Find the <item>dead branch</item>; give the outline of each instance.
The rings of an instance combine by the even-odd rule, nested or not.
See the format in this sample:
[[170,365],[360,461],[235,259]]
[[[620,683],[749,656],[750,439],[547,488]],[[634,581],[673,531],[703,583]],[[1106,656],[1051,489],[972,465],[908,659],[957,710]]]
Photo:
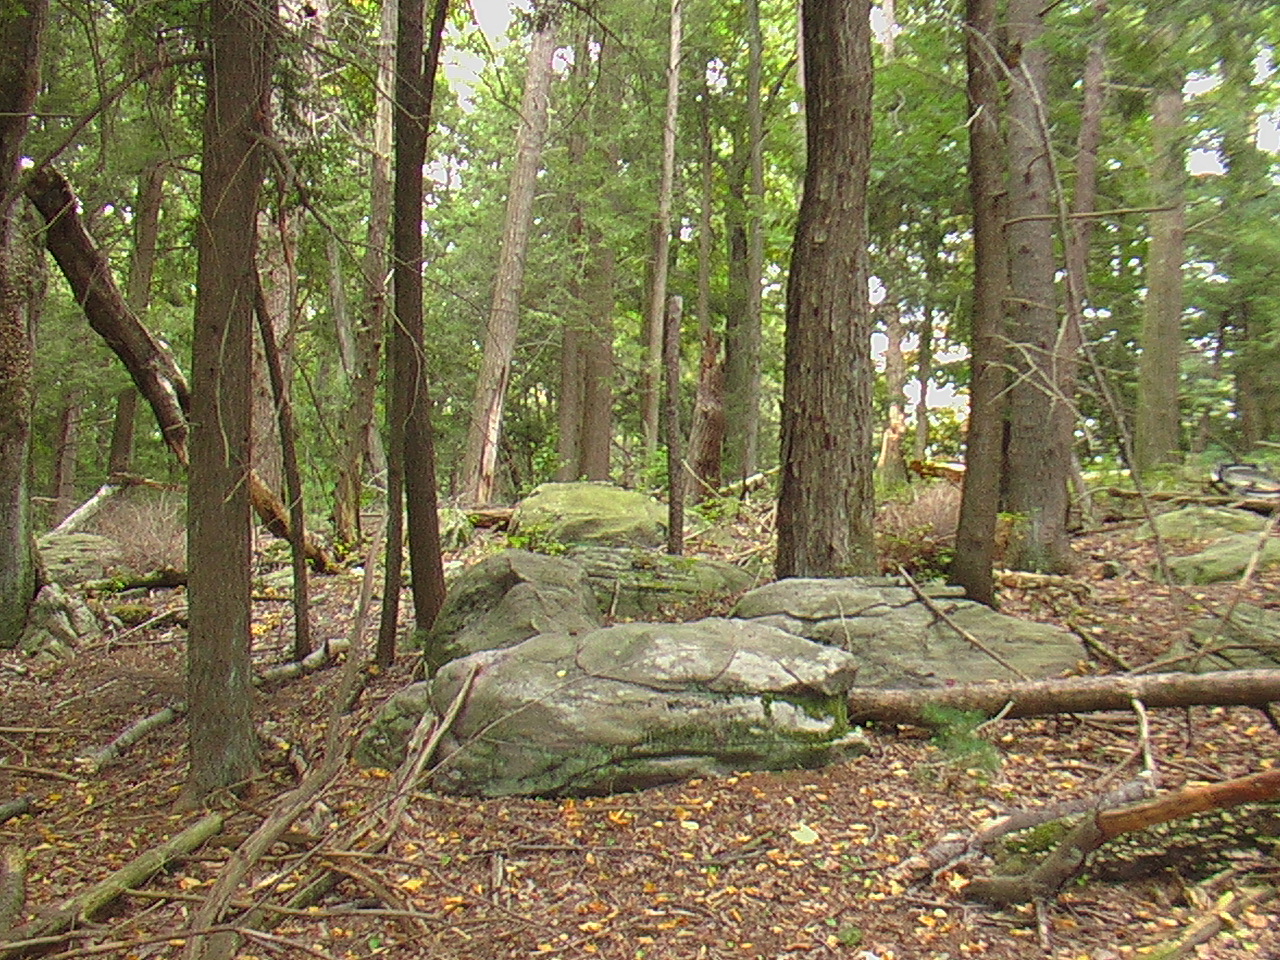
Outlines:
[[1179,960],[1197,955],[1195,948],[1211,940],[1229,923],[1236,923],[1245,911],[1265,906],[1276,898],[1277,892],[1272,886],[1243,891],[1243,895],[1231,890],[1224,892],[1185,930],[1173,941],[1161,946],[1150,948],[1149,956],[1163,960]]
[[1053,896],[1061,886],[1081,870],[1088,856],[1108,841],[1124,834],[1204,811],[1225,809],[1249,802],[1272,801],[1280,797],[1280,770],[1270,770],[1214,784],[1191,786],[1129,807],[1098,812],[1086,817],[1037,867],[1022,875],[999,875],[973,881],[966,890],[970,898],[1000,905],[1022,903]]
[[8,820],[32,812],[33,806],[29,797],[21,797],[0,805],[0,823],[4,823]]
[[254,680],[257,686],[268,686],[284,681],[291,680],[320,669],[340,654],[348,651],[351,647],[351,642],[343,638],[336,638],[327,641],[300,661],[294,661],[270,667],[258,673]]
[[14,929],[8,942],[0,942],[0,960],[5,960],[24,955],[29,949],[14,941],[38,940],[62,933],[85,921],[90,920],[130,888],[142,884],[156,873],[190,853],[221,830],[224,822],[221,814],[209,814],[168,841],[148,850],[86,891],[66,901],[52,912],[35,921]]
[[27,866],[26,852],[18,846],[7,846],[0,853],[0,939],[8,939],[9,935],[23,914],[25,905],[25,886]]
[[938,707],[993,715],[1012,701],[1007,717],[1016,718],[1130,709],[1135,697],[1151,708],[1187,707],[1208,705],[1261,707],[1280,698],[1280,669],[1216,671],[1208,674],[1173,673],[1070,678],[1040,681],[969,684],[937,689],[897,690],[853,688],[848,699],[851,722],[876,721],[923,726],[933,725],[925,714]]
[[90,774],[96,774],[106,766],[120,758],[125,752],[152,731],[170,723],[186,713],[186,703],[178,703],[166,707],[133,723],[102,748],[77,758],[77,762]]

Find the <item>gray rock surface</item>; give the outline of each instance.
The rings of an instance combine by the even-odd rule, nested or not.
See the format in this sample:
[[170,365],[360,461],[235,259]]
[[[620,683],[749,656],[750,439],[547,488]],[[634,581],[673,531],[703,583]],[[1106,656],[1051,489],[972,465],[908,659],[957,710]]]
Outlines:
[[600,609],[617,618],[652,618],[671,606],[688,603],[696,599],[730,596],[748,588],[755,581],[748,572],[725,562],[699,557],[676,557],[650,549],[579,546],[570,549],[565,556],[584,568]]
[[[1169,573],[1175,582],[1185,584],[1206,584],[1236,579],[1244,572],[1258,546],[1259,538],[1256,534],[1241,533],[1231,535],[1215,541],[1199,552],[1188,556],[1172,558],[1168,561]],[[1259,569],[1266,569],[1280,565],[1280,540],[1272,538],[1267,541],[1259,561]]]
[[[889,688],[931,687],[951,682],[966,683],[991,679],[1008,680],[1015,677],[992,657],[972,644],[926,606],[911,589],[889,578],[790,579],[770,583],[743,596],[732,615],[769,625],[849,652],[858,664],[858,686]],[[955,623],[1028,677],[1045,679],[1073,668],[1083,655],[1081,644],[1072,634],[1053,626],[1019,620],[963,598],[960,589],[938,584],[922,584],[922,592]]]
[[1280,612],[1241,602],[1231,612],[1231,623],[1227,624],[1217,617],[1207,617],[1195,622],[1190,629],[1196,642],[1194,650],[1183,644],[1176,645],[1170,655],[1200,654],[1177,664],[1173,669],[1195,672],[1229,669],[1274,669],[1280,665]]
[[513,538],[524,537],[535,550],[541,545],[563,546],[588,543],[615,546],[657,547],[665,542],[666,509],[655,500],[641,493],[601,483],[543,483],[519,504],[512,519],[509,532]]
[[[1265,517],[1249,511],[1224,507],[1190,505],[1155,517],[1155,528],[1163,538],[1174,540],[1214,540],[1233,533],[1261,532],[1267,521]],[[1145,522],[1135,535],[1142,539],[1152,537],[1151,524]]]
[[545,556],[522,550],[508,550],[487,558],[462,572],[451,585],[444,604],[425,642],[431,671],[450,660],[483,650],[507,648],[540,633],[582,634],[599,626],[602,621],[583,568],[564,558]]
[[578,636],[543,634],[506,649],[478,653],[446,664],[433,680],[406,688],[392,698],[358,747],[357,757],[365,764],[394,768],[404,759],[408,736],[426,709],[442,716],[474,670],[474,682],[463,708],[443,739],[431,782],[438,790],[479,795],[580,795],[630,790],[682,779],[749,769],[777,769],[819,765],[841,755],[866,749],[864,739],[846,723],[845,695],[855,679],[856,663],[850,655],[764,625],[710,618],[686,624],[620,624]]
[[102,631],[98,618],[81,598],[68,592],[55,582],[41,588],[32,605],[26,626],[18,644],[19,648],[29,655],[59,660],[71,657],[80,642],[100,637]]
[[109,578],[121,572],[124,561],[120,545],[108,537],[85,533],[51,534],[38,538],[37,544],[46,579],[58,584],[73,584]]

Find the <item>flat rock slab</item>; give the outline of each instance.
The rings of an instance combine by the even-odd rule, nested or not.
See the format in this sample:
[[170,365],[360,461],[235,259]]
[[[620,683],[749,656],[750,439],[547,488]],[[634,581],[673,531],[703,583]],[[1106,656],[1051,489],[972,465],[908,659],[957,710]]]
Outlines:
[[1079,640],[1064,629],[1005,616],[981,604],[963,598],[961,589],[939,584],[922,584],[921,591],[945,618],[926,605],[913,590],[890,578],[791,579],[771,583],[743,596],[732,615],[765,624],[847,651],[858,662],[857,686],[881,688],[915,688],[984,681],[1016,679],[1016,675],[946,622],[947,618],[1024,675],[1033,679],[1056,676],[1074,668],[1085,653]]
[[[1184,584],[1206,584],[1238,579],[1248,566],[1258,548],[1259,538],[1258,534],[1241,533],[1227,536],[1213,542],[1200,552],[1183,557],[1171,558],[1168,562],[1169,574],[1174,582]],[[1271,538],[1266,541],[1258,559],[1258,569],[1267,569],[1280,565],[1280,539]],[[1158,575],[1159,569],[1152,571]]]
[[122,572],[123,553],[119,543],[107,537],[86,533],[50,534],[38,538],[37,545],[47,581],[67,585],[106,579]]
[[865,740],[846,723],[846,697],[856,675],[856,660],[846,653],[764,625],[716,618],[683,624],[620,624],[575,637],[563,634],[538,635],[512,647],[479,653],[447,663],[432,680],[411,686],[394,695],[360,744],[357,755],[364,764],[394,768],[404,759],[408,737],[426,710],[441,717],[473,671],[474,682],[460,714],[442,739],[431,782],[438,790],[477,795],[586,795],[632,790],[693,777],[727,774],[739,770],[811,767],[866,749]]
[[[1237,533],[1260,532],[1267,524],[1267,518],[1249,511],[1225,507],[1192,505],[1154,517],[1155,530],[1164,538],[1174,540],[1213,540]],[[1135,535],[1143,539],[1152,537],[1152,524],[1144,523]]]
[[615,618],[650,619],[669,609],[698,599],[730,596],[744,591],[756,581],[750,573],[729,563],[700,557],[673,556],[651,549],[578,546],[567,551],[566,557],[583,567],[600,610]]

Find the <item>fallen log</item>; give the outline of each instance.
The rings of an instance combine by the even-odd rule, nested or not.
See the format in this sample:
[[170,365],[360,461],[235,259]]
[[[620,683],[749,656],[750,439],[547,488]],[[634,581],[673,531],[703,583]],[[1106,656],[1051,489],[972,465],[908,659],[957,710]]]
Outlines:
[[48,939],[71,930],[85,921],[92,919],[128,890],[145,882],[153,875],[189,854],[222,829],[224,818],[217,813],[207,815],[168,841],[150,849],[84,892],[66,901],[54,910],[38,919],[13,929],[10,936],[0,943],[0,960],[9,960],[48,945]]
[[1204,674],[1174,673],[1069,678],[1023,682],[1001,682],[906,690],[852,689],[848,696],[849,719],[853,722],[875,721],[933,727],[929,715],[939,707],[994,716],[999,713],[1008,718],[1017,718],[1128,709],[1135,698],[1150,708],[1205,706],[1242,706],[1261,707],[1280,699],[1280,668],[1213,672]]

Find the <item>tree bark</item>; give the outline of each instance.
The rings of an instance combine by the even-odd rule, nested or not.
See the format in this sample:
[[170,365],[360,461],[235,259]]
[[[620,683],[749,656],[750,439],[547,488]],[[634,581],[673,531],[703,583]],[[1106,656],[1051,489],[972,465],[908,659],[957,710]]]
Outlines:
[[671,220],[674,196],[676,141],[679,101],[679,71],[683,38],[683,13],[682,0],[670,0],[670,10],[666,108],[664,118],[658,208],[654,221],[654,248],[650,292],[646,326],[647,345],[642,392],[642,416],[646,454],[652,454],[657,450],[661,380],[662,329],[666,306],[670,251]]
[[197,302],[192,365],[191,440],[188,500],[189,631],[187,680],[189,711],[189,771],[184,800],[196,802],[212,791],[246,781],[258,768],[256,733],[253,726],[249,620],[252,559],[250,534],[251,410],[250,381],[256,272],[254,257],[257,220],[274,55],[272,29],[276,16],[274,2],[246,4],[246,0],[211,0],[209,16],[209,45],[200,215],[197,236]]
[[0,18],[0,648],[14,647],[20,639],[36,588],[36,564],[32,546],[29,490],[28,485],[33,395],[33,346],[29,310],[32,299],[26,258],[21,253],[17,227],[20,217],[17,201],[21,173],[19,164],[28,123],[40,86],[41,45],[48,14],[47,0],[13,0]]
[[678,296],[670,296],[668,302],[664,322],[664,431],[667,455],[668,510],[667,553],[673,556],[681,556],[684,550],[684,485],[682,481],[682,466],[684,446],[680,420],[680,347],[683,312],[683,299]]
[[1280,669],[1221,671],[1204,674],[1177,673],[1088,677],[1022,682],[972,684],[936,689],[893,690],[855,689],[848,696],[851,722],[875,721],[926,726],[935,726],[937,708],[1016,718],[1130,709],[1135,698],[1149,708],[1169,708],[1208,705],[1261,707],[1280,698]]
[[1004,229],[1005,180],[1002,153],[1000,67],[996,50],[997,0],[968,0],[966,15],[966,46],[969,110],[969,192],[973,208],[974,302],[970,351],[972,368],[963,484],[955,554],[949,573],[949,580],[964,587],[969,598],[994,607],[993,565],[1002,473],[1002,453],[1005,418],[1005,300],[1008,290],[1008,257]]
[[885,380],[888,404],[887,422],[883,434],[876,469],[880,483],[889,486],[902,485],[906,480],[906,466],[903,454],[903,446],[907,431],[905,386],[906,382],[906,366],[902,348],[904,333],[899,304],[886,299],[878,310],[884,319],[887,344],[885,355]]
[[544,11],[539,14],[543,19],[532,37],[508,191],[504,230],[480,372],[478,376],[462,470],[461,496],[468,505],[482,505],[493,500],[501,426],[518,332],[520,305],[538,174],[548,128],[549,92],[556,41],[556,25]]
[[[1177,459],[1181,433],[1179,396],[1183,301],[1183,263],[1185,256],[1185,202],[1186,164],[1183,137],[1183,72],[1162,70],[1153,98],[1151,135],[1152,158],[1149,168],[1152,206],[1165,207],[1150,214],[1150,238],[1146,260],[1147,294],[1139,340],[1138,389],[1134,434],[1134,468],[1143,474]],[[1169,38],[1172,27],[1152,31],[1156,38]]]
[[387,666],[394,660],[401,582],[405,499],[416,628],[420,633],[429,630],[443,602],[445,589],[440,546],[434,446],[424,348],[422,207],[423,199],[423,171],[438,65],[449,0],[434,0],[429,37],[423,27],[423,0],[401,0],[397,20],[394,201],[393,208],[394,330],[388,355],[392,367],[388,418],[391,443],[388,477],[388,532],[384,593],[376,655],[378,665]]
[[1062,425],[1070,415],[1072,399],[1061,394],[1062,367],[1075,359],[1064,356],[1057,305],[1049,148],[1043,122],[1049,51],[1044,41],[1043,4],[1038,0],[1011,0],[1007,14],[1010,45],[1021,57],[1011,74],[1009,101],[1009,219],[1006,233],[1011,264],[1011,366],[1016,376],[1009,392],[1009,433],[1007,467],[1007,509],[1018,516],[1007,560],[1012,568],[1040,572],[1067,572],[1073,565],[1066,532],[1070,448]]
[[874,571],[870,330],[866,193],[870,167],[872,66],[868,0],[806,0],[802,4],[806,82],[807,170],[788,277],[781,452],[782,476],[777,515],[777,576],[838,576]]

